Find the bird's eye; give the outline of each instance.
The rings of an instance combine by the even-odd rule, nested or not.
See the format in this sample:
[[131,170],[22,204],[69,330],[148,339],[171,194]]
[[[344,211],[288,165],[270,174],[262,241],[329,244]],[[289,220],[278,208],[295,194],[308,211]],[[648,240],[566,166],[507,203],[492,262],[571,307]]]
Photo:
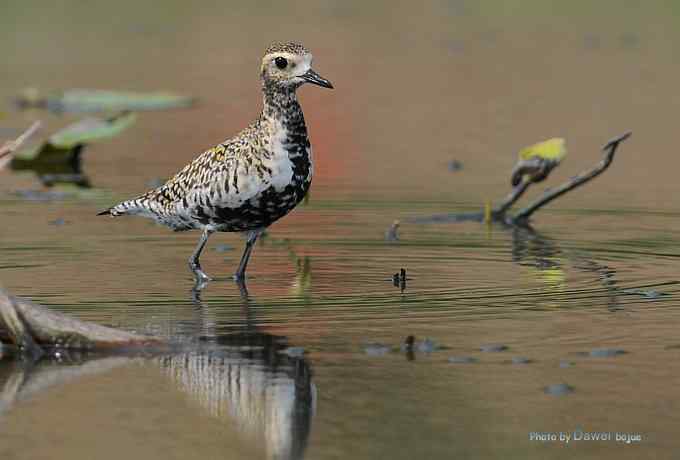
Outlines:
[[275,57],[275,62],[276,66],[280,69],[284,69],[287,67],[288,63],[287,59],[286,59],[282,57],[277,57],[276,59]]

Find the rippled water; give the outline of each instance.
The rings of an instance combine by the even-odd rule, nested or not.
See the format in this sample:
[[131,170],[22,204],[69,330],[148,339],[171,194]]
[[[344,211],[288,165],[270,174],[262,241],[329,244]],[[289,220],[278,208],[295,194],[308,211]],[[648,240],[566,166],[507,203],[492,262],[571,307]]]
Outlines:
[[[197,95],[203,101],[196,109],[142,114],[138,123],[117,139],[90,146],[83,165],[96,189],[45,201],[21,191],[40,189],[33,175],[0,172],[0,283],[10,291],[85,320],[164,336],[183,345],[180,352],[163,356],[65,356],[62,363],[0,364],[0,457],[5,458],[353,458],[664,458],[677,447],[678,353],[680,227],[676,202],[678,157],[673,148],[678,99],[677,21],[667,2],[622,6],[617,2],[586,3],[526,2],[521,6],[493,1],[371,5],[327,2],[228,8],[218,3],[188,8],[178,1],[161,10],[122,2],[47,8],[10,1],[0,17],[0,31],[7,70],[0,75],[0,96],[8,99],[24,86],[165,89]],[[108,219],[94,216],[103,207],[144,190],[150,181],[170,175],[204,148],[233,134],[258,111],[258,57],[269,41],[297,37],[315,53],[315,68],[337,86],[333,92],[304,87],[301,97],[315,150],[317,168],[310,202],[274,226],[256,248],[249,268],[248,299],[230,279],[244,244],[238,235],[213,235],[202,259],[205,270],[217,278],[196,298],[185,262],[199,236],[194,232],[176,234],[141,219]],[[599,146],[629,129],[634,133],[604,176],[536,214],[532,231],[469,223],[433,223],[427,216],[475,211],[506,194],[517,149],[557,134],[568,138],[569,156],[545,186],[555,185],[600,160]],[[572,432],[576,430],[641,434],[641,443],[531,441],[530,432]],[[40,117],[51,131],[73,119],[36,112],[6,113],[0,123],[7,136]],[[385,230],[400,219],[399,241],[385,241]],[[391,278],[403,267],[408,276],[403,290]],[[416,337],[413,351],[401,347],[408,335]],[[463,168],[448,168],[453,159]]]

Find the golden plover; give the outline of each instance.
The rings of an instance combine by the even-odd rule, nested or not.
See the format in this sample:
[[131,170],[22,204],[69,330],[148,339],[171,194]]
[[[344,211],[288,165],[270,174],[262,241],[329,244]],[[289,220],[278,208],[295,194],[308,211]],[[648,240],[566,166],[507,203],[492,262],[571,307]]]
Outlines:
[[198,285],[210,279],[201,268],[199,257],[211,233],[216,231],[229,232],[247,232],[246,246],[234,277],[237,281],[244,280],[247,264],[255,241],[265,228],[288,213],[304,198],[311,184],[313,169],[311,148],[302,111],[296,96],[296,90],[306,82],[333,89],[331,83],[311,69],[312,55],[302,45],[295,43],[276,43],[267,49],[262,60],[261,69],[263,108],[258,118],[237,135],[201,154],[163,185],[136,198],[119,203],[98,215],[139,215],[150,218],[177,231],[196,229],[203,230],[200,239],[188,262]]

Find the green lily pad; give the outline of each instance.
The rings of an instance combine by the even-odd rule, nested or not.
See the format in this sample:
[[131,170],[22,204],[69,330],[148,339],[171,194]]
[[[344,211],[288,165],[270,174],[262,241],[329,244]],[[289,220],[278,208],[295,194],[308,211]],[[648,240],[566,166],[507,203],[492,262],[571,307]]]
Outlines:
[[48,140],[28,147],[19,151],[11,161],[10,166],[14,171],[27,170],[35,172],[44,185],[51,186],[60,183],[74,184],[80,187],[90,187],[89,180],[81,168],[81,155],[84,149],[92,142],[116,136],[132,124],[136,118],[136,114],[127,112],[107,119],[92,117],[84,119],[74,123],[51,135]]
[[37,90],[31,88],[24,91],[17,99],[17,105],[22,108],[45,108],[50,111],[60,113],[65,112],[80,113],[159,110],[189,107],[195,103],[195,98],[166,92],[152,92],[146,93],[136,92],[86,89],[71,89],[53,93],[42,97]]
[[134,123],[136,119],[136,114],[127,112],[107,119],[95,118],[86,118],[68,126],[50,136],[48,143],[57,148],[71,148],[79,144],[91,143],[91,142],[116,136]]

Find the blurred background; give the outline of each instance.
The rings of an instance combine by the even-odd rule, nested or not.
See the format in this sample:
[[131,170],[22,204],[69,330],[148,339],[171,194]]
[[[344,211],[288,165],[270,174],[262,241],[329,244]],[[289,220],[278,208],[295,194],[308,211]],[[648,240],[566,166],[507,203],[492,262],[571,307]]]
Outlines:
[[[0,139],[12,139],[37,119],[44,125],[35,142],[83,118],[84,114],[14,109],[12,101],[30,87],[43,94],[75,88],[171,92],[197,98],[193,107],[139,113],[136,122],[117,136],[88,146],[80,158],[91,188],[46,186],[30,171],[0,170],[0,283],[11,291],[86,320],[183,339],[200,337],[222,343],[225,336],[254,328],[306,349],[316,397],[304,401],[304,431],[295,431],[295,450],[258,449],[230,415],[217,429],[212,425],[215,411],[205,411],[152,366],[130,364],[37,397],[3,415],[0,453],[9,458],[120,456],[234,458],[414,458],[496,458],[640,458],[643,452],[660,459],[677,446],[678,363],[677,352],[679,226],[676,138],[680,72],[680,3],[669,1],[504,1],[360,2],[356,1],[230,2],[65,1],[48,3],[5,0],[0,7]],[[94,214],[169,177],[204,150],[234,135],[259,114],[261,101],[258,71],[262,54],[271,41],[299,41],[314,54],[314,69],[334,83],[335,91],[303,86],[299,93],[314,150],[315,174],[309,202],[275,225],[256,248],[249,269],[251,302],[247,321],[238,289],[229,281],[244,244],[239,235],[214,235],[202,259],[206,272],[219,278],[204,291],[199,305],[191,299],[192,280],[185,263],[198,238],[197,232],[173,233],[142,218],[107,219]],[[479,210],[510,192],[510,171],[521,148],[547,138],[565,137],[569,154],[547,182],[531,188],[529,199],[599,162],[604,142],[629,130],[634,131],[604,175],[536,214],[533,233],[472,222],[435,224],[427,216]],[[626,446],[611,442],[570,445],[529,442],[528,432],[577,430],[641,432],[644,442]],[[449,348],[416,354],[412,362],[397,348],[408,334]],[[392,273],[406,267],[409,279],[404,292],[392,285]],[[261,416],[269,431],[299,422]],[[565,382],[574,392],[555,396],[544,388]],[[398,241],[385,241],[385,230],[400,219]],[[449,363],[451,356],[474,357],[475,365]],[[504,344],[503,353],[480,351],[488,343]],[[250,357],[242,358],[275,376],[277,371]],[[250,394],[257,399],[270,390],[256,385]],[[188,438],[178,435],[199,426],[206,430]],[[528,357],[528,365],[512,365],[512,357]],[[164,419],[185,421],[153,429]],[[119,424],[103,422],[115,412]],[[228,452],[238,442],[245,451]],[[97,442],[79,443],[83,434]]]

